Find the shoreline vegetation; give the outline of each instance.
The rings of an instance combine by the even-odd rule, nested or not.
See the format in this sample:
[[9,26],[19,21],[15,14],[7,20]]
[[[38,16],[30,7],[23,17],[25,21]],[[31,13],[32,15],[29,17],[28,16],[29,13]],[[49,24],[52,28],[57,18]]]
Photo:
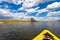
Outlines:
[[56,20],[59,22],[60,22],[60,20]]
[[7,24],[11,24],[14,23],[12,24],[23,22],[40,22],[38,21],[33,18],[30,19],[32,20],[0,20],[0,24],[4,23]]
[[[43,21],[38,21],[33,18],[30,19],[32,20],[0,20],[0,24],[12,24],[24,22],[45,22]],[[54,21],[46,21],[49,22],[60,22],[60,20],[56,20]]]

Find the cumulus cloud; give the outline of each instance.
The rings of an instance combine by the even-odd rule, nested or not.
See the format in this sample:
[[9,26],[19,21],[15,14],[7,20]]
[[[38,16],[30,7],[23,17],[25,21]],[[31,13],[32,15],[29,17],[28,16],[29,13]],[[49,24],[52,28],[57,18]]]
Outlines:
[[12,3],[18,5],[24,2],[24,0],[0,0],[0,3],[4,1],[10,3]]
[[23,17],[24,13],[23,12],[17,13],[13,13],[8,10],[0,9],[0,15],[4,16],[5,17],[11,17],[13,19],[18,19],[22,17]]
[[22,5],[22,7],[17,10],[21,10],[22,8],[22,10],[33,7],[34,6],[36,6],[40,3],[42,3],[50,1],[55,1],[53,0],[36,0],[38,1],[34,0],[25,0]]
[[25,15],[27,15],[32,13],[37,12],[37,10],[40,8],[39,7],[35,8],[32,8],[24,10],[27,11]]
[[[60,8],[60,2],[55,2],[51,4],[49,4],[46,8],[36,11],[39,12],[35,15],[37,16],[42,13],[44,12],[48,12],[49,15],[49,12],[53,11],[54,10],[52,9],[59,8]],[[51,12],[50,16],[52,14]],[[52,10],[50,10],[51,8]],[[53,12],[53,13],[54,13],[55,12]]]
[[[37,11],[38,12],[37,16],[38,15],[43,12],[47,11],[46,8],[41,10],[37,10],[36,11],[36,7],[34,10],[34,8],[30,8],[37,5],[40,3],[42,3],[50,1],[55,1],[53,0],[36,0],[38,1],[34,0],[1,0],[0,2],[4,1],[16,4],[17,5],[23,3],[21,8],[17,9],[19,10],[23,10],[22,9],[26,11],[27,11],[26,14],[26,15],[34,12]],[[8,8],[7,4],[5,7]],[[37,8],[38,9],[38,6]],[[27,9],[28,8],[30,9]]]
[[35,19],[42,21],[51,21],[60,20],[60,18],[58,17],[54,17],[48,16],[50,17],[47,16],[45,17],[38,17]]
[[51,21],[60,20],[60,18],[58,17],[46,17],[42,20],[47,21]]
[[[53,20],[51,21],[58,20],[60,19],[60,18],[56,16],[60,15],[60,11],[52,11],[54,10],[52,9],[60,8],[60,2],[55,2],[51,4],[49,4],[46,8],[36,11],[39,12],[35,15],[37,16],[42,13],[44,12],[48,12],[46,17],[40,17],[41,19],[40,20],[46,21],[50,21]],[[50,10],[51,8],[52,10]],[[54,16],[54,17],[53,18],[53,16]]]
[[17,5],[18,5],[24,2],[26,0],[12,0],[12,3],[16,4]]
[[37,17],[40,13],[41,14],[44,12],[48,12],[50,10],[48,10],[44,8],[45,9],[37,10],[38,13],[36,15]]
[[[55,9],[55,8],[59,8],[60,7],[60,2],[54,2],[54,3],[48,5],[46,8],[40,10],[37,10],[32,8],[28,9],[27,13],[26,13],[26,15],[35,12],[35,11],[38,12],[36,15],[37,17],[40,14],[44,12],[50,12],[51,10],[50,9]],[[25,6],[23,7],[22,5],[22,8],[19,9],[26,9],[26,7]],[[28,8],[31,6],[27,5],[26,6],[29,6]],[[31,12],[29,13],[29,12]],[[24,8],[25,7],[25,8]]]
[[47,6],[47,9],[51,9],[58,8],[60,7],[60,2],[55,2]]
[[49,16],[55,16],[60,15],[60,11],[56,11],[54,12],[50,12],[46,15]]
[[60,20],[60,17],[57,17],[60,15],[60,11],[55,11],[53,12],[48,12],[47,16],[43,17],[40,17],[39,20],[46,21],[51,21]]
[[[22,3],[23,3],[21,8],[17,9],[19,10],[23,10],[27,12],[24,14],[24,12],[16,13],[11,12],[10,10],[0,9],[0,15],[2,15],[6,17],[12,17],[10,18],[14,19],[27,18],[31,18],[32,16],[27,16],[27,15],[35,12],[39,12],[35,15],[37,16],[42,13],[44,12],[48,12],[47,16],[43,18],[40,19],[43,19],[48,20],[57,19],[57,17],[47,17],[49,16],[56,15],[60,15],[60,11],[56,12],[52,12],[50,9],[60,8],[60,2],[55,2],[51,4],[49,4],[46,8],[42,9],[39,9],[39,7],[33,8],[31,7],[36,6],[40,3],[48,2],[49,1],[54,1],[52,0],[0,0],[0,4],[2,1],[10,2],[8,3],[13,3],[17,5],[21,4]],[[8,8],[8,5],[5,5],[6,8]],[[33,16],[34,17],[33,18],[37,19],[37,18]],[[15,10],[14,9],[14,11],[15,11]]]
[[[0,3],[3,1],[16,4],[17,5],[23,3],[24,3],[24,6],[26,2],[27,3],[29,4],[30,3],[34,5],[35,4],[39,2],[44,3],[42,2],[51,1],[53,0],[36,0],[38,1],[34,0],[0,0]],[[27,5],[27,4],[26,3],[26,5]]]
[[51,9],[60,8],[60,2],[55,2],[51,4],[46,7],[47,10],[49,10],[47,16],[59,15],[60,15],[60,11],[56,11],[52,12],[48,9]]
[[3,17],[3,19],[15,19],[17,20],[20,19],[24,20],[22,19],[26,20],[27,18],[29,21],[31,17],[33,18],[37,18],[33,16],[27,16],[22,12],[18,13],[16,13],[10,12],[10,10],[0,9],[0,17],[2,19],[1,17]]

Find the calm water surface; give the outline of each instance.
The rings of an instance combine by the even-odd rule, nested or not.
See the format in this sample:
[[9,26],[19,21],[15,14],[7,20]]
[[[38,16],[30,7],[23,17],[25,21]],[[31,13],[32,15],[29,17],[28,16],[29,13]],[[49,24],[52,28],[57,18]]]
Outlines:
[[21,22],[23,23],[13,24],[0,24],[0,40],[31,40],[38,34],[43,30],[46,29],[48,29],[60,38],[60,22]]

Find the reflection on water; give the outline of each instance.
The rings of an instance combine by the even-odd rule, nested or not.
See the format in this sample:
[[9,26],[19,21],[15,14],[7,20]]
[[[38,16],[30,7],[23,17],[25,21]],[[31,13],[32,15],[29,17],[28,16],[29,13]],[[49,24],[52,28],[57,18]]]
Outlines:
[[32,38],[33,38],[43,30],[45,29],[49,29],[51,31],[59,37],[60,37],[60,29],[59,31],[60,27],[60,22],[21,22],[23,23],[15,24],[0,24],[0,40],[32,40]]

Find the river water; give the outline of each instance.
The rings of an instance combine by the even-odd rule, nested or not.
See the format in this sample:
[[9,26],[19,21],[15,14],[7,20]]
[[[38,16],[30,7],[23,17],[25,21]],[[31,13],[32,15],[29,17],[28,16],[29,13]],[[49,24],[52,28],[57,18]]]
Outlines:
[[49,30],[60,38],[60,22],[21,22],[23,23],[11,24],[0,24],[0,40],[31,40],[42,31],[42,30],[47,29]]

